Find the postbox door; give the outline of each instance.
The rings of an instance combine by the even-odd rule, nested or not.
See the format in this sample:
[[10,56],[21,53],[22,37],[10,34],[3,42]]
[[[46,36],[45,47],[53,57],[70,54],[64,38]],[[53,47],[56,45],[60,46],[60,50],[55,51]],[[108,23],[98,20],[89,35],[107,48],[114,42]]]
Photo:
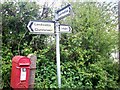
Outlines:
[[11,82],[11,87],[14,88],[28,88],[29,84],[28,86],[29,83],[28,80],[29,82],[29,78],[30,66],[31,63],[29,58],[22,56],[15,56],[12,60],[12,67]]

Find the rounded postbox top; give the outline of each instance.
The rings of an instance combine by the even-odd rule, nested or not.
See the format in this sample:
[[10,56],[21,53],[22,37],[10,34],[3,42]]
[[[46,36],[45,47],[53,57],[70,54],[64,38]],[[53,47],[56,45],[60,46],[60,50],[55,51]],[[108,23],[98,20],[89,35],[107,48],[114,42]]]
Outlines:
[[30,65],[31,63],[30,59],[28,57],[24,56],[14,56],[12,59],[12,63],[16,63],[20,65]]

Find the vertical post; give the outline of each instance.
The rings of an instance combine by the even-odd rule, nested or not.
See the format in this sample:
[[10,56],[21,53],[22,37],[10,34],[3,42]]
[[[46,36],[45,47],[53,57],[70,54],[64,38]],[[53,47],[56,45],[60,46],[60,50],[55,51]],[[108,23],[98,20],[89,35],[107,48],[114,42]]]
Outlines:
[[30,54],[26,57],[30,58],[31,62],[30,67],[30,74],[29,78],[30,76],[29,85],[29,90],[33,90],[35,83],[34,84],[35,80],[35,76],[36,66],[36,62],[37,58],[36,55],[32,54]]
[[59,22],[57,20],[57,15],[55,11],[55,22],[56,36],[56,55],[57,69],[57,73],[58,83],[58,87],[61,88],[61,78],[60,65],[60,51],[59,40],[60,42],[59,37]]
[[[0,18],[1,16],[0,21],[0,60],[2,61],[2,13],[0,13]],[[2,80],[2,71],[0,71],[0,83],[1,81],[0,88],[2,90],[3,86],[2,88],[3,85]],[[0,70],[2,69],[2,62],[0,64]],[[0,4],[0,8],[2,9],[2,4]],[[2,2],[2,1],[1,0],[1,2]]]
[[120,63],[120,0],[118,2],[118,26],[119,28],[118,27],[119,31],[119,65]]
[[[118,48],[119,49],[118,52],[119,64],[119,81],[120,79],[120,0],[118,2],[118,30],[119,34],[118,32],[119,39]],[[120,85],[120,82],[119,83]]]

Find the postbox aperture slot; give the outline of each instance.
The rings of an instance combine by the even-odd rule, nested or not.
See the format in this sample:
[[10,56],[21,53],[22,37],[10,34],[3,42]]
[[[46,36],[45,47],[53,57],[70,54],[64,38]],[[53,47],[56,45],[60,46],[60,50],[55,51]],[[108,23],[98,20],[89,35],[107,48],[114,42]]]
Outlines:
[[29,63],[19,63],[19,66],[29,66],[31,64]]

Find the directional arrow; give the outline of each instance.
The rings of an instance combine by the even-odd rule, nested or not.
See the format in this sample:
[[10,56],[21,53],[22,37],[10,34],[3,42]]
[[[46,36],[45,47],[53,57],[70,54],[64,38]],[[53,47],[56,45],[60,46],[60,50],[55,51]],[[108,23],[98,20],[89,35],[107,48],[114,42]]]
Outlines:
[[27,26],[30,32],[34,34],[53,34],[54,33],[54,29],[55,25],[54,21],[30,21]]
[[33,23],[34,22],[30,21],[27,26],[27,28],[28,28],[31,33],[33,30],[31,27],[31,26]]

